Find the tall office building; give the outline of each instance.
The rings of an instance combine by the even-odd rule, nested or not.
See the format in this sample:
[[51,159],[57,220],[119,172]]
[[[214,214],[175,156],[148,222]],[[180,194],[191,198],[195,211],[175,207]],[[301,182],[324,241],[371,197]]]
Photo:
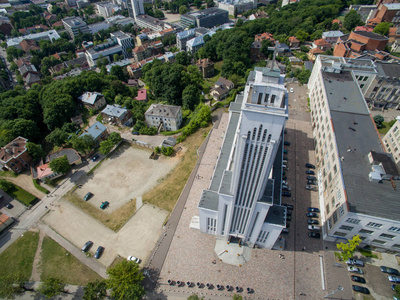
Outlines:
[[136,22],[136,18],[138,15],[142,15],[145,14],[143,3],[143,0],[128,0],[127,3],[129,17],[134,18]]
[[199,211],[200,231],[224,238],[228,241],[233,241],[268,248],[272,248],[286,224],[286,208],[281,205],[282,153],[283,134],[285,125],[288,118],[288,100],[287,91],[283,83],[285,78],[279,71],[265,68],[257,68],[250,73],[243,95],[237,95],[236,101],[230,105],[230,119],[212,179],[210,187],[203,191],[199,204]]

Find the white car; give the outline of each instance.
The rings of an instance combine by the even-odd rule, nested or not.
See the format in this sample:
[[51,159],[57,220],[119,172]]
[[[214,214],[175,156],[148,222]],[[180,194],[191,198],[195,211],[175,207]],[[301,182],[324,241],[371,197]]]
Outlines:
[[129,261],[134,261],[134,262],[139,264],[141,261],[140,259],[133,256],[130,256],[126,259]]
[[308,225],[308,229],[311,230],[320,231],[321,229],[321,227],[312,225]]
[[294,92],[293,88],[290,88],[290,92],[293,93]]
[[361,275],[363,274],[363,270],[359,268],[352,266],[348,266],[348,268],[347,268],[349,272],[361,274]]

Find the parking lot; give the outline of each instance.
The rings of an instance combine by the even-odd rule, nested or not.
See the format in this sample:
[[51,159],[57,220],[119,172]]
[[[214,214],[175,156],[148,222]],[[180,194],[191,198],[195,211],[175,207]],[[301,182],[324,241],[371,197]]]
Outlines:
[[153,152],[149,149],[133,147],[127,143],[120,146],[109,158],[105,159],[92,175],[82,175],[80,179],[75,183],[81,187],[74,192],[82,199],[90,191],[93,195],[87,202],[99,209],[102,202],[107,201],[111,204],[103,211],[111,213],[132,199],[137,199],[150,190],[179,163],[179,157],[171,157],[159,156],[157,160],[149,159],[149,155]]

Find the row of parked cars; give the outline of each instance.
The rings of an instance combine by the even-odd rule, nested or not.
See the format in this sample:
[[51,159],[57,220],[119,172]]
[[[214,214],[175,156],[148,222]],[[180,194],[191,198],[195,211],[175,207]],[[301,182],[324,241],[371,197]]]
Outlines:
[[316,225],[319,225],[318,219],[319,217],[318,213],[320,213],[320,210],[317,208],[313,207],[309,207],[307,210],[306,216],[308,217],[307,224],[308,222],[308,231],[309,229],[308,235],[309,237],[316,238],[320,239],[320,229],[322,229],[318,226]]
[[[364,263],[363,261],[358,259],[351,258],[346,261],[348,271],[351,273],[362,275],[364,274],[364,271],[359,267],[364,267]],[[365,294],[370,294],[370,292],[367,287],[356,285],[352,285],[352,287],[353,291]],[[351,280],[358,283],[362,284],[366,284],[366,280],[362,277],[357,275],[351,275]]]

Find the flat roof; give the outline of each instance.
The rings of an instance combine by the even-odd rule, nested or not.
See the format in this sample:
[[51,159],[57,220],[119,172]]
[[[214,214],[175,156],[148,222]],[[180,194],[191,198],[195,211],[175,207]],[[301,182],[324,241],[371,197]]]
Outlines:
[[344,183],[349,209],[351,212],[389,219],[400,220],[400,190],[394,190],[390,182],[385,180],[381,183],[371,182],[369,179],[369,173],[373,170],[368,158],[369,151],[384,152],[384,150],[373,122],[373,120],[357,85],[349,76],[350,71],[345,71],[340,74],[335,74],[323,72],[324,83],[327,91],[328,102],[330,107],[332,122],[336,139]]
[[274,205],[269,208],[268,212],[264,221],[266,223],[274,224],[284,226],[286,225],[286,207],[282,206]]

